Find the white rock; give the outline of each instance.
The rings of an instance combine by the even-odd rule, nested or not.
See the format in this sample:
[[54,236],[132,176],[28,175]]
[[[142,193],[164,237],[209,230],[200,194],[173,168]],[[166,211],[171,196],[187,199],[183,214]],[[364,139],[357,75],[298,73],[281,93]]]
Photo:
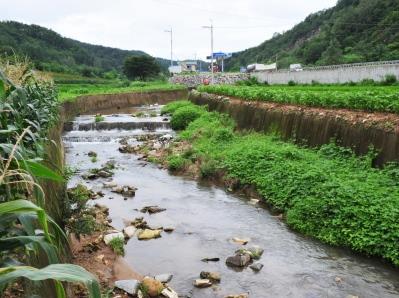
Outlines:
[[173,136],[169,134],[166,134],[162,136],[161,135],[160,140],[169,140],[173,139]]
[[153,149],[156,149],[157,150],[162,148],[162,144],[158,142],[156,142],[155,144],[154,142]]
[[194,286],[200,288],[204,288],[212,286],[212,284],[209,279],[196,279],[194,282]]
[[111,240],[116,238],[120,238],[120,239],[124,240],[124,234],[121,232],[116,232],[118,233],[113,233],[105,235],[104,238],[104,242],[108,245]]
[[121,280],[115,281],[115,286],[120,289],[131,295],[136,295],[140,284],[140,282],[136,280],[132,279],[130,280]]
[[178,298],[178,294],[172,289],[170,288],[166,288],[160,293],[164,296],[168,298]]
[[125,228],[124,229],[123,231],[125,235],[129,238],[133,237],[135,234],[137,230],[136,227],[132,226],[129,226]]
[[158,274],[160,275],[156,275],[154,278],[162,283],[167,283],[171,281],[173,277],[173,275],[171,274]]

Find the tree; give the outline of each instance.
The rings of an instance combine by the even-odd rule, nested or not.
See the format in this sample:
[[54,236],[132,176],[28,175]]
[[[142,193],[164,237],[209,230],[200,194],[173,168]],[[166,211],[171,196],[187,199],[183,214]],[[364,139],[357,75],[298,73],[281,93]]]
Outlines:
[[123,69],[124,73],[128,78],[133,80],[137,79],[144,80],[155,76],[159,74],[160,70],[160,66],[159,66],[154,58],[150,56],[144,55],[139,56],[133,56],[129,57],[125,60]]

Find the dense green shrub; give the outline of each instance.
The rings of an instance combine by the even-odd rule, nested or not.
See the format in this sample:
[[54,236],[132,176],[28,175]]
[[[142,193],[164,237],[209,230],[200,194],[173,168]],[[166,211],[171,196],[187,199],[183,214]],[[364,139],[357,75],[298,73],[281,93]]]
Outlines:
[[[207,164],[201,170],[201,174],[213,173],[214,167],[209,166],[210,161],[227,171],[229,177],[239,179],[242,183],[254,185],[262,196],[272,205],[286,214],[287,222],[292,228],[330,244],[344,246],[366,254],[382,256],[399,266],[399,180],[399,166],[394,163],[381,170],[371,167],[373,154],[360,158],[355,156],[350,149],[339,147],[333,144],[326,145],[317,150],[302,148],[290,143],[280,141],[277,137],[254,133],[237,134],[233,132],[232,122],[224,115],[206,112],[190,124],[180,135],[182,139],[191,142],[194,150],[202,160],[206,160]],[[235,135],[231,138],[218,138],[221,127]]]
[[182,107],[189,106],[191,106],[192,105],[190,101],[186,100],[183,100],[179,101],[175,101],[168,104],[161,108],[161,115],[169,114],[173,114],[176,110]]
[[168,169],[172,171],[177,171],[181,170],[185,167],[187,163],[187,159],[186,159],[179,155],[172,155],[167,159]]
[[195,106],[193,105],[188,105],[190,106],[186,106],[178,108],[173,114],[170,123],[171,123],[171,127],[175,130],[181,130],[187,127],[188,124],[201,116],[205,111],[202,107]]
[[381,82],[385,85],[392,85],[396,83],[397,83],[397,79],[395,75],[391,74],[387,74],[389,75],[386,75],[383,82]]

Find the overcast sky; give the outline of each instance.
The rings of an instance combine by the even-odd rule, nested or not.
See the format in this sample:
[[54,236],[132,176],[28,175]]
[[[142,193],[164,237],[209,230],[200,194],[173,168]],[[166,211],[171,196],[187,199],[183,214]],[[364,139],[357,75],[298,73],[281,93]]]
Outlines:
[[174,59],[192,59],[196,56],[203,59],[210,51],[210,32],[200,26],[209,25],[211,18],[215,27],[214,36],[214,51],[234,52],[255,46],[272,37],[273,33],[287,30],[304,19],[309,14],[335,5],[336,0],[205,0],[198,1],[190,0],[29,0],[13,0],[11,6],[9,1],[0,0],[1,7],[6,8],[0,10],[0,20],[13,20],[41,25],[54,30],[64,36],[90,43],[132,50],[142,50],[154,56],[170,59],[170,35],[163,30],[173,27]]

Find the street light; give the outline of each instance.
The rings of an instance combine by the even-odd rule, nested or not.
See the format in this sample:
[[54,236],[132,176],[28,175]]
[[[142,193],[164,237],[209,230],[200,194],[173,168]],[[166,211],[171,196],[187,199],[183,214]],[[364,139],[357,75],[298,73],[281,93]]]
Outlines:
[[173,65],[173,32],[172,27],[170,30],[166,30],[163,32],[170,33],[170,38],[171,54],[171,60],[170,58],[171,68]]
[[211,19],[211,25],[209,26],[202,26],[202,28],[209,29],[210,29],[211,35],[211,83],[214,84],[214,68],[213,61],[214,57],[213,50],[213,22]]

